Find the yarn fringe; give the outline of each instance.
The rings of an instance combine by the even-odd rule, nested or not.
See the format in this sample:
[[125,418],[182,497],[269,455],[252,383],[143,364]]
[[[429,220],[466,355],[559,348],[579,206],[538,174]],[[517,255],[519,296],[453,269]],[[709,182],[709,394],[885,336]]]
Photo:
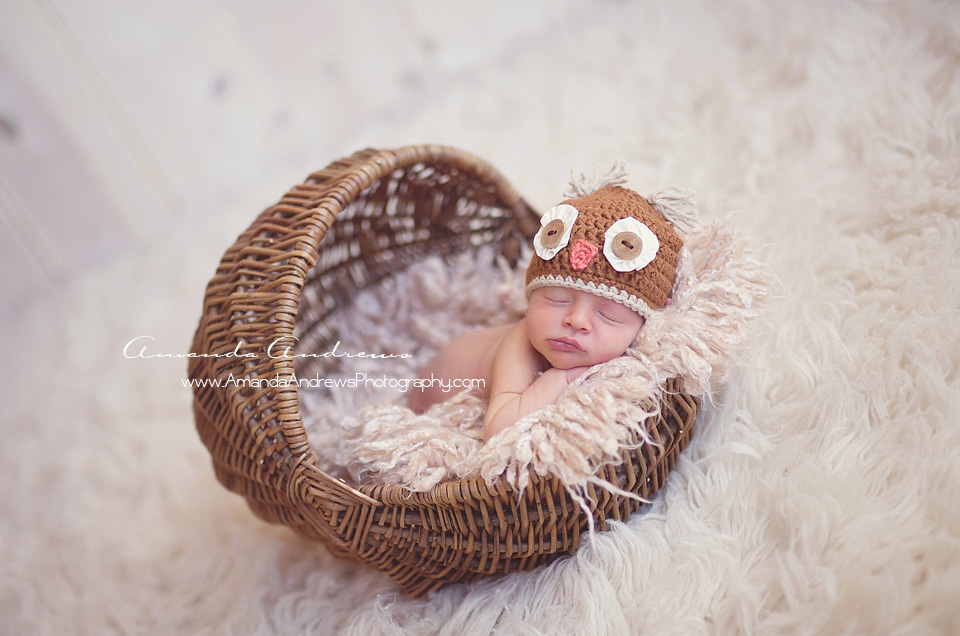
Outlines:
[[[693,229],[681,251],[672,303],[649,318],[626,355],[592,368],[564,391],[556,403],[528,415],[484,444],[481,435],[485,402],[467,390],[417,416],[404,405],[406,396],[367,396],[372,402],[341,418],[328,402],[314,404],[308,434],[325,469],[360,483],[396,483],[418,491],[428,490],[443,481],[479,475],[491,484],[502,476],[519,492],[528,485],[531,474],[554,474],[567,488],[572,498],[590,515],[586,495],[588,484],[633,497],[596,476],[600,466],[621,464],[621,448],[632,439],[636,445],[654,443],[646,426],[647,419],[658,414],[659,397],[669,379],[680,376],[685,392],[710,399],[748,341],[751,321],[763,310],[773,278],[769,270],[750,256],[734,231],[718,223]],[[500,317],[508,321],[519,317],[515,311],[522,306],[522,269],[511,270],[489,254],[482,258],[465,255],[447,271],[432,262],[399,275],[396,284],[406,293],[420,294],[425,315],[403,317],[394,306],[386,306],[400,289],[385,290],[380,297],[357,300],[372,325],[382,323],[382,315],[397,315],[399,323],[419,324],[419,337],[437,347],[447,340],[434,334],[425,338],[423,318],[444,305],[449,322],[460,316],[460,331],[473,327],[467,319],[494,318],[495,306],[474,296],[485,289],[514,311],[501,311]],[[399,332],[395,325],[359,335],[367,343]],[[434,351],[422,351],[413,364],[421,366]],[[477,287],[476,277],[486,275],[494,280]],[[344,322],[363,326],[362,317]],[[442,297],[430,295],[437,289],[446,290]],[[396,371],[416,374],[416,367]]]
[[628,176],[628,172],[625,162],[617,161],[606,173],[600,174],[600,167],[596,166],[591,177],[582,172],[579,177],[575,177],[572,172],[568,190],[563,195],[568,198],[576,198],[589,195],[604,187],[611,187],[626,184]]

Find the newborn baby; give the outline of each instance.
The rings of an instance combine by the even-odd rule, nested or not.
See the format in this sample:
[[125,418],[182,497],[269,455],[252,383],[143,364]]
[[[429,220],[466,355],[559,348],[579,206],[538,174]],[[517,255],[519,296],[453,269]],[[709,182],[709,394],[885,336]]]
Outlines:
[[[526,275],[526,294],[529,302],[526,314],[519,322],[465,333],[444,347],[421,372],[421,379],[482,379],[481,397],[489,400],[483,431],[486,440],[529,413],[556,402],[563,390],[588,368],[624,354],[636,338],[647,316],[669,303],[682,241],[676,229],[673,210],[618,185],[623,178],[594,187],[574,186],[574,197],[547,211],[541,219],[541,226],[533,241],[535,252]],[[409,407],[419,413],[450,396],[433,384],[424,390],[411,392]]]

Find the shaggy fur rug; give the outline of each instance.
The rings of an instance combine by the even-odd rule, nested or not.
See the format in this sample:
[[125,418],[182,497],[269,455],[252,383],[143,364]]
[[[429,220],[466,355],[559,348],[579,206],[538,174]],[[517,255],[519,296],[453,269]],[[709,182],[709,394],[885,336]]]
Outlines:
[[353,145],[323,155],[308,170],[367,145],[387,147],[428,139],[461,146],[490,160],[538,207],[553,205],[570,172],[622,159],[631,167],[631,188],[648,193],[673,182],[695,189],[706,222],[739,210],[731,223],[751,235],[782,284],[782,292],[761,319],[750,361],[732,370],[724,391],[698,421],[699,432],[647,512],[598,535],[575,555],[533,572],[445,588],[420,601],[404,597],[384,574],[337,559],[279,526],[266,525],[217,484],[193,427],[183,358],[126,359],[123,345],[141,335],[151,353],[185,353],[200,310],[203,288],[228,244],[276,194],[223,204],[228,212],[190,216],[151,248],[132,253],[8,314],[0,333],[4,488],[0,489],[0,623],[6,633],[179,634],[960,634],[960,105],[960,12],[954,2],[692,3],[590,3],[534,40],[520,42],[503,58],[437,85],[424,107],[372,125]]

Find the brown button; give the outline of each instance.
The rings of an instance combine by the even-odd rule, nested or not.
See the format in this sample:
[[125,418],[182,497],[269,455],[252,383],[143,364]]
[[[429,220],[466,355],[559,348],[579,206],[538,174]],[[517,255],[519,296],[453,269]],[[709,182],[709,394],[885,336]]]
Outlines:
[[615,256],[623,260],[630,260],[639,255],[642,249],[642,242],[637,234],[630,232],[620,232],[614,238],[612,246],[612,250]]
[[541,243],[544,248],[552,249],[558,246],[565,231],[564,222],[560,219],[552,219],[541,231]]

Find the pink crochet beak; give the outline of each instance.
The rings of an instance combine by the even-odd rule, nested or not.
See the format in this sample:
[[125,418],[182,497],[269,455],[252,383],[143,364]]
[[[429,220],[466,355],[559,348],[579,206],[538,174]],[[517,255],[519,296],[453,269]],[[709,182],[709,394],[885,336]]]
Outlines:
[[585,269],[599,251],[597,247],[590,242],[583,239],[578,239],[569,252],[570,262],[574,270],[579,271]]

